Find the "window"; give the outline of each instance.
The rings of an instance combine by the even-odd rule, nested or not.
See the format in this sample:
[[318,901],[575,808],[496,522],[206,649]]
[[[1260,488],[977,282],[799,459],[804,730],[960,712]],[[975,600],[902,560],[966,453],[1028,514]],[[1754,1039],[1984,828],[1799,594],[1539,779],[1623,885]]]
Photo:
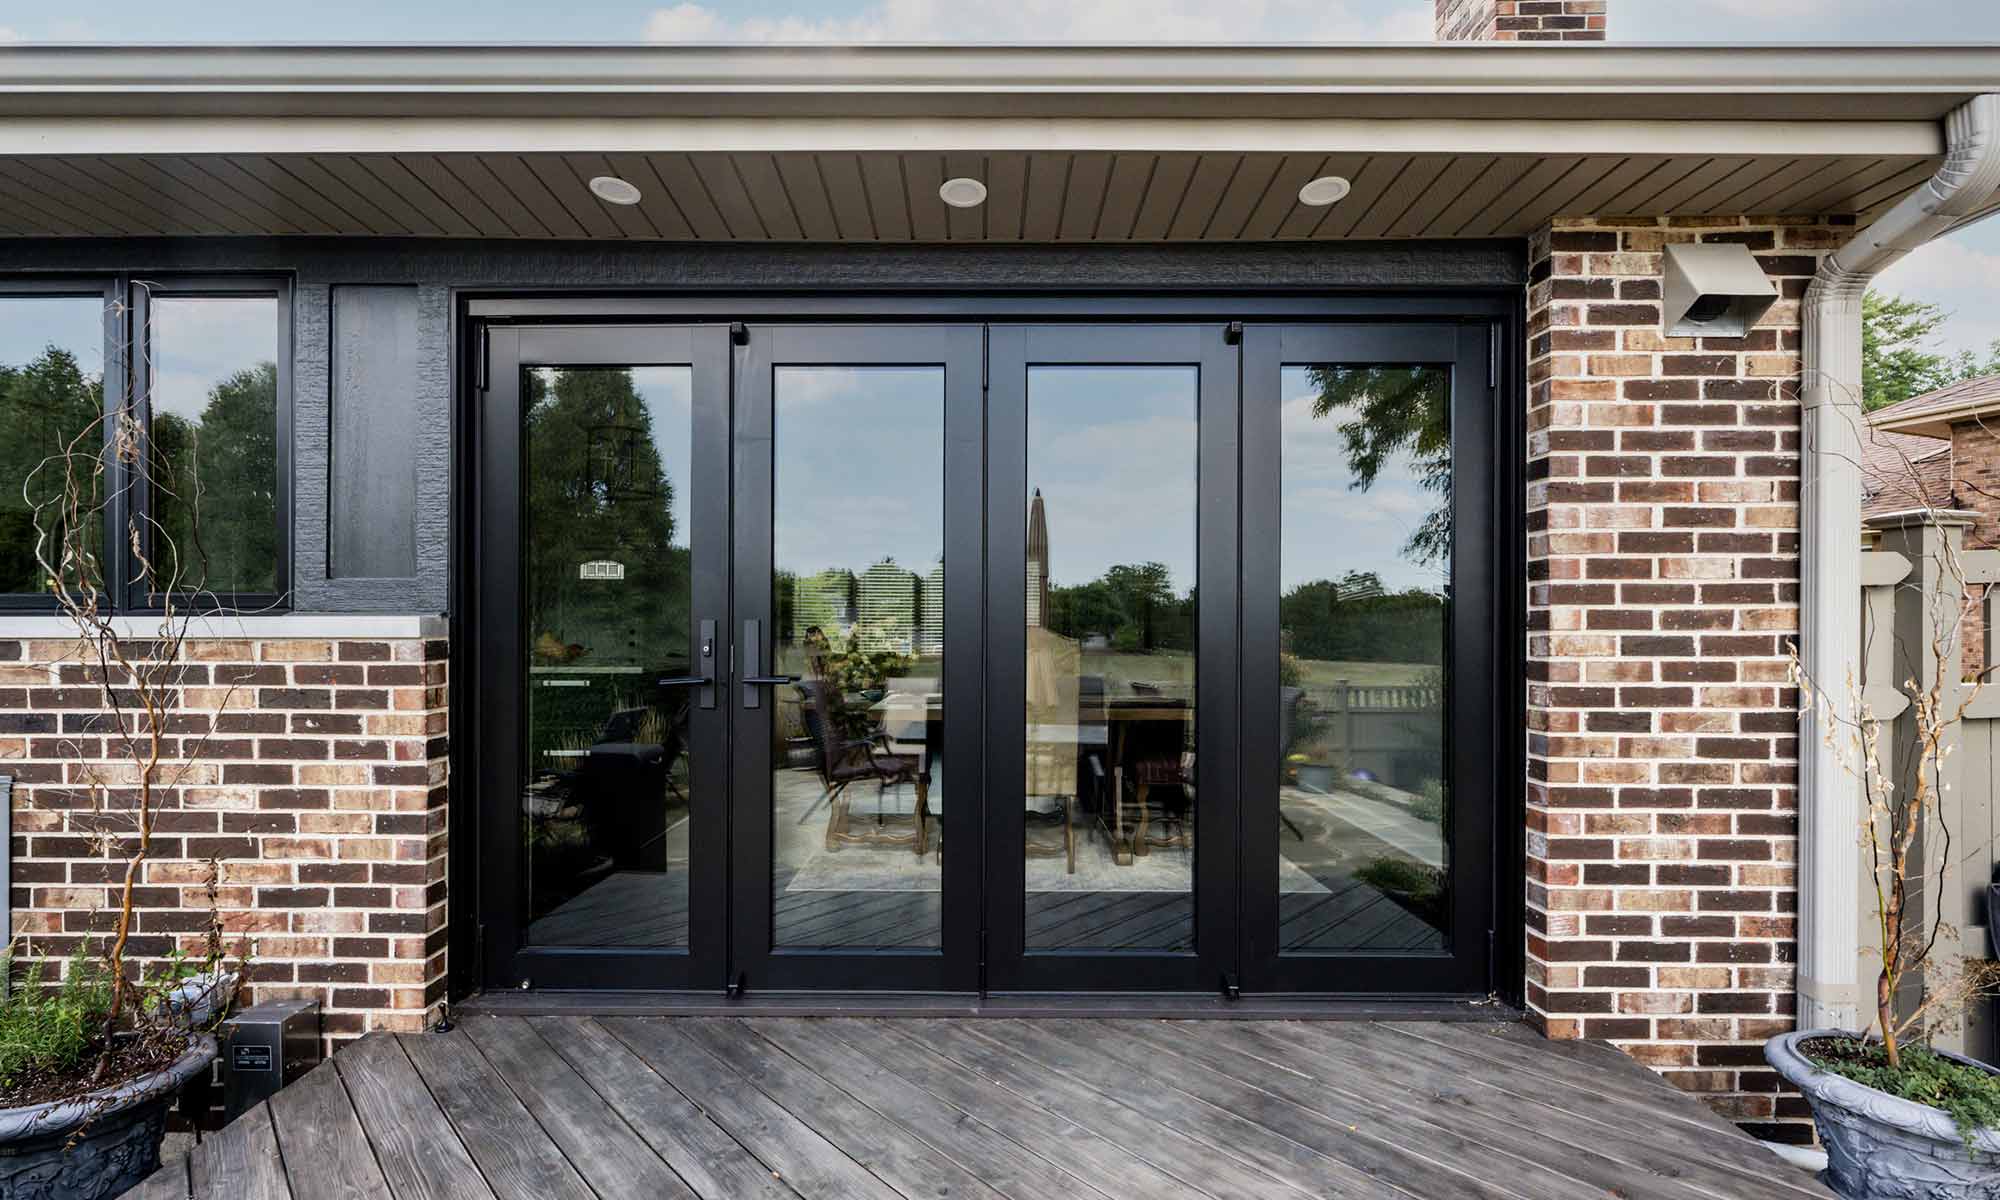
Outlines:
[[[137,350],[147,442],[144,484],[134,489],[146,513],[153,564],[146,586],[205,597],[232,608],[273,604],[285,589],[289,475],[285,396],[289,380],[284,295],[280,285],[235,281],[163,284],[134,283]],[[146,574],[140,563],[127,576],[137,579]]]
[[92,497],[81,502],[90,509],[100,505],[103,491],[96,478],[91,448],[101,444],[107,321],[112,307],[107,288],[85,284],[48,285],[31,292],[0,286],[0,600],[46,607],[49,583],[37,554],[38,531],[51,532],[68,465]]

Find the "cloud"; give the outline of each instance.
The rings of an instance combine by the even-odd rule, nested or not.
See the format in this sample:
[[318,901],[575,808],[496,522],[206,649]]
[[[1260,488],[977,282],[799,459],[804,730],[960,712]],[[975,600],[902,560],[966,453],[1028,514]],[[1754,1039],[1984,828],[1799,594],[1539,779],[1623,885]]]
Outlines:
[[645,37],[652,41],[845,42],[894,41],[933,42],[1127,42],[1135,40],[1187,42],[1428,40],[1432,34],[1429,4],[1406,0],[1379,16],[1338,0],[1245,0],[1227,7],[1187,0],[1018,0],[1015,4],[970,6],[950,0],[877,0],[849,15],[815,18],[794,15],[732,19],[699,3],[685,2],[654,11],[646,20]]
[[23,40],[22,36],[16,29],[5,26],[0,26],[0,43],[17,42]]
[[1939,333],[1939,349],[1954,353],[1967,349],[1982,352],[2000,336],[2000,220],[1990,219],[1916,251],[1884,273],[1876,282],[1876,289],[1939,305],[1951,315]]

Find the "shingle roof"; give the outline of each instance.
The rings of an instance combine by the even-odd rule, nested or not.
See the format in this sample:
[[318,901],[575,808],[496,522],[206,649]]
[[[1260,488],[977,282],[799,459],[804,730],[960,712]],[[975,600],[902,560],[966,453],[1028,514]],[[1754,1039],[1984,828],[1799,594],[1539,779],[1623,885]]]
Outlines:
[[1889,513],[1924,508],[1947,509],[1953,507],[1951,442],[1947,439],[1890,432],[1873,427],[1863,433],[1860,465],[1864,483],[1863,518]]
[[1869,421],[1877,429],[1906,434],[1919,434],[1937,438],[1949,438],[1951,422],[2000,414],[2000,375],[1989,375],[1963,381],[1880,409],[1870,414]]

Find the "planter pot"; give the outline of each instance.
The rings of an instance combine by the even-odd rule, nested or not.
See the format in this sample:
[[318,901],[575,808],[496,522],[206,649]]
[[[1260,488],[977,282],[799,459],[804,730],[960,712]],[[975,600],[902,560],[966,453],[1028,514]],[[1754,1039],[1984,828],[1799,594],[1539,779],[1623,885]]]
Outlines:
[[[1858,1035],[1834,1030],[1810,1030],[1783,1034],[1766,1042],[1765,1056],[1782,1077],[1806,1094],[1829,1158],[1822,1180],[1848,1200],[2000,1200],[2000,1132],[1981,1130],[1969,1151],[1950,1115],[1941,1110],[1897,1097],[1816,1067],[1799,1050],[1800,1044],[1817,1038],[1854,1038]],[[1990,1066],[1947,1053],[1948,1058],[2000,1075]]]
[[208,1068],[217,1050],[213,1037],[199,1036],[168,1069],[75,1099],[0,1110],[0,1200],[94,1200],[121,1195],[157,1169],[168,1109],[185,1083]]
[[1296,768],[1297,780],[1300,787],[1316,793],[1324,794],[1332,791],[1337,768],[1331,765],[1302,765]]

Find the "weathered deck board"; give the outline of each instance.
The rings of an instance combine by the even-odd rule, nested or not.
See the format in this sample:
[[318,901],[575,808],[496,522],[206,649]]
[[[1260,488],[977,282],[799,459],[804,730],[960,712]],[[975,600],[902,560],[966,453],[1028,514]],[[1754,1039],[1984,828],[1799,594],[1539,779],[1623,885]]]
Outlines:
[[1639,1065],[1603,1047],[1551,1044],[1507,1025],[1372,1022],[752,1017],[483,1017],[447,1035],[371,1035],[201,1145],[183,1169],[162,1171],[130,1194],[142,1200],[209,1198],[452,1200],[504,1197],[698,1197],[702,1200],[1304,1200],[1459,1200],[1829,1200],[1827,1192]]

